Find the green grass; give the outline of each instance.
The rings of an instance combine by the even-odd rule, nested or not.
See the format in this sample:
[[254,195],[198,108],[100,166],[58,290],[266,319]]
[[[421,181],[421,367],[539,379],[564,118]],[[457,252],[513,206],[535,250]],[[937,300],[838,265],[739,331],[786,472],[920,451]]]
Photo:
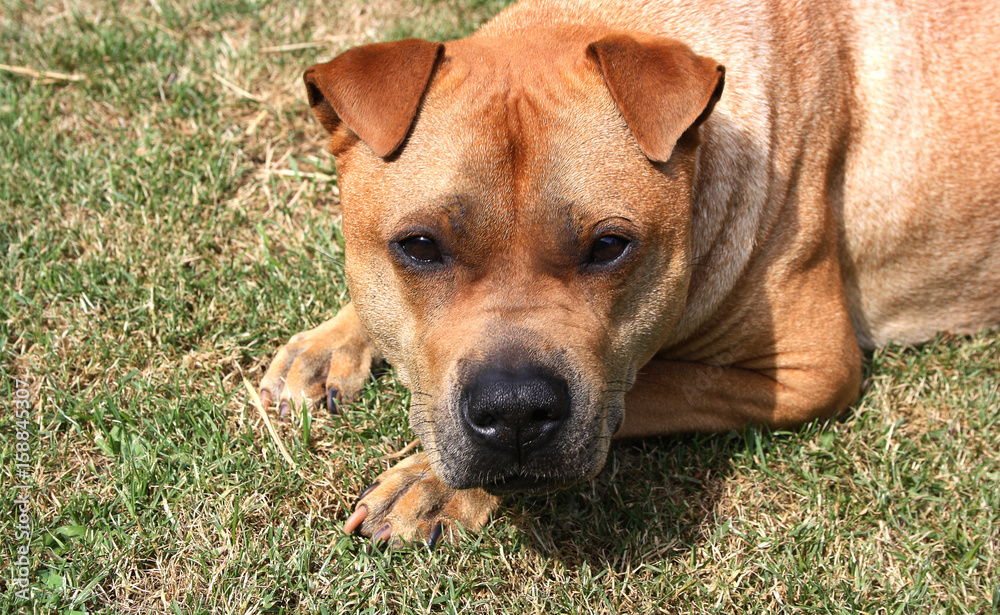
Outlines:
[[[277,428],[297,467],[286,464],[257,414],[247,408],[241,375],[256,384],[273,353],[290,335],[328,318],[346,298],[335,171],[300,91],[302,69],[350,44],[411,35],[442,38],[466,34],[503,1],[398,3],[260,1],[51,3],[0,1],[0,64],[86,76],[82,81],[35,79],[0,71],[0,378],[1,490],[0,612],[233,613],[439,612],[444,613],[734,613],[739,612],[998,613],[1000,599],[1000,333],[937,341],[920,348],[879,350],[866,365],[867,391],[846,420],[793,432],[680,437],[617,445],[603,474],[591,483],[547,497],[513,497],[484,532],[430,554],[418,546],[385,553],[339,531],[354,497],[412,437],[406,423],[407,394],[387,372],[371,380],[359,401],[336,417],[317,411]],[[13,484],[31,484],[30,601],[17,599],[13,565],[18,546]],[[15,377],[29,383],[31,476],[16,473]],[[317,47],[273,48],[314,41]]]

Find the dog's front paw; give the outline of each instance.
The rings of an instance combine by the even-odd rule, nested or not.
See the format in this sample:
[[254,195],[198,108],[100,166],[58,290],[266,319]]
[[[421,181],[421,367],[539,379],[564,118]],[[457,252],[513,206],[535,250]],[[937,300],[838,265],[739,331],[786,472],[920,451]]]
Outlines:
[[478,530],[487,522],[491,513],[499,505],[499,499],[480,489],[455,490],[444,484],[433,471],[424,453],[419,453],[408,458],[379,476],[373,485],[363,492],[356,505],[355,511],[345,523],[344,529],[348,534],[358,530],[364,535],[372,537],[375,542],[390,542],[395,545],[405,542],[425,541],[432,548],[441,540],[452,540],[458,525],[468,530]]
[[337,402],[350,401],[358,394],[373,364],[382,359],[358,317],[352,304],[347,304],[334,318],[311,330],[294,335],[278,352],[261,381],[259,394],[266,409],[274,401],[278,401],[278,416],[289,416],[292,409],[306,399],[325,402],[330,412],[337,412]]

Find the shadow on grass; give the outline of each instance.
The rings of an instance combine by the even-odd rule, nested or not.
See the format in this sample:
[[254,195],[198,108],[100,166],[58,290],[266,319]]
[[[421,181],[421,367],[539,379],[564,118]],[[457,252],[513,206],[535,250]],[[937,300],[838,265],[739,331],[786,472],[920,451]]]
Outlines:
[[734,468],[733,456],[754,449],[766,434],[750,430],[745,433],[679,436],[619,442],[612,449],[605,469],[593,481],[545,496],[518,496],[508,503],[511,523],[523,531],[528,546],[571,567],[587,564],[622,572],[642,565],[682,557],[714,532],[720,520],[716,508]]

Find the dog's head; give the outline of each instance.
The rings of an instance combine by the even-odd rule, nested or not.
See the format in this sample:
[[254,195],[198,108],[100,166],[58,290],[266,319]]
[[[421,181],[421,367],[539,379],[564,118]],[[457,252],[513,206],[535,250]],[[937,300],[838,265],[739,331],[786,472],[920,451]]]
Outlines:
[[329,133],[339,169],[350,295],[369,333],[412,392],[411,422],[441,478],[456,488],[482,486],[492,491],[545,490],[593,476],[604,464],[610,440],[623,421],[624,397],[639,369],[658,350],[681,313],[687,292],[692,189],[698,124],[707,117],[722,90],[723,68],[670,39],[614,34],[590,37],[578,32],[554,32],[544,36],[466,39],[443,45],[415,39],[357,47],[305,72],[310,105]]

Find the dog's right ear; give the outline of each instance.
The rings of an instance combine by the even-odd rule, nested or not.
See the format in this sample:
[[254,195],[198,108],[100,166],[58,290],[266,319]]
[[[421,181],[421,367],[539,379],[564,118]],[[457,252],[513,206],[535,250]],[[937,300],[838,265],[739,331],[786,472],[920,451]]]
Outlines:
[[444,47],[442,43],[434,43],[418,39],[406,39],[393,42],[371,44],[349,49],[329,62],[312,66],[304,74],[309,103],[321,124],[333,135],[344,124],[381,157],[388,157],[398,149],[408,134],[438,59]]

